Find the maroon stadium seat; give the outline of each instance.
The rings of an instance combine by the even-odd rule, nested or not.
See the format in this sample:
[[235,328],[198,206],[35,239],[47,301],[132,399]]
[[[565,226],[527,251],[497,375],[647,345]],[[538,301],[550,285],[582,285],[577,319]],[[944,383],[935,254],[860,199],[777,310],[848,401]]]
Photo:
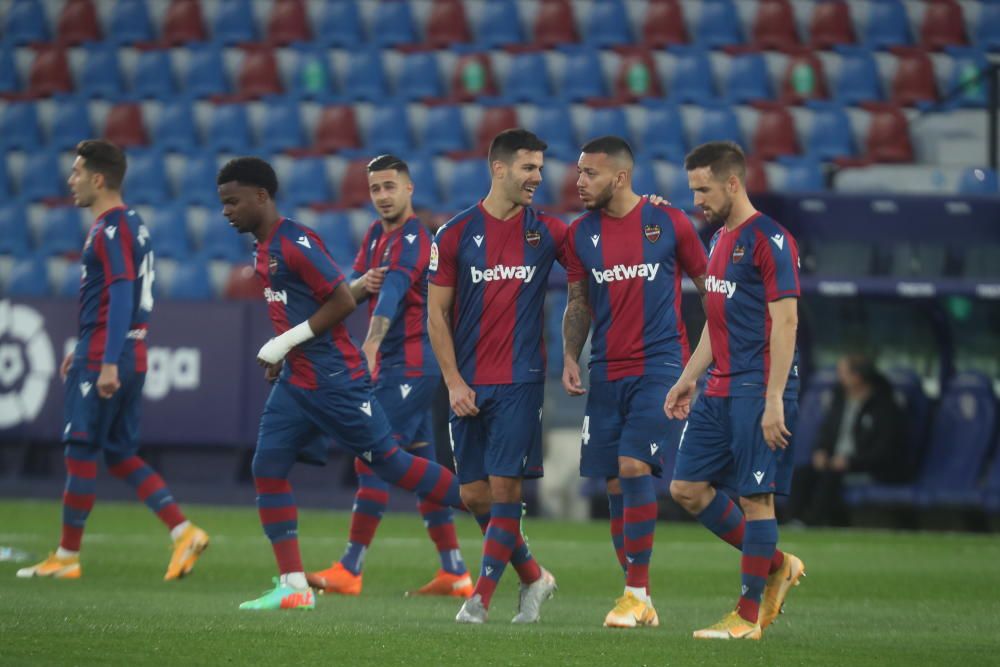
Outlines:
[[648,51],[642,50],[623,51],[614,86],[614,94],[617,99],[623,101],[633,101],[639,99],[651,97],[662,97],[663,93],[652,55]]
[[489,57],[484,53],[474,53],[461,56],[456,62],[452,78],[452,97],[457,101],[469,101],[481,96],[493,96],[497,94],[497,88]]
[[339,188],[340,195],[337,204],[343,208],[357,208],[368,204],[370,200],[367,167],[368,159],[357,159],[348,164]]
[[101,31],[96,10],[91,0],[69,0],[63,7],[60,13],[57,26],[57,39],[62,44],[71,46],[89,42],[96,42],[101,40]]
[[37,48],[35,58],[30,67],[28,91],[31,95],[46,97],[58,93],[67,93],[72,91],[74,86],[65,51],[61,48],[53,46],[42,46]]
[[891,100],[897,104],[905,106],[912,106],[919,102],[933,102],[938,100],[938,93],[932,61],[925,50],[917,48],[898,47],[892,50],[897,57],[897,69],[891,85]]
[[350,105],[326,106],[321,113],[316,128],[315,147],[325,153],[334,153],[342,150],[358,148],[361,144],[360,134],[354,110]]
[[805,49],[790,52],[782,82],[780,98],[784,103],[799,103],[811,99],[824,99],[828,97],[826,79],[822,63],[816,54]]
[[761,111],[753,137],[753,151],[755,155],[764,160],[772,160],[781,156],[796,155],[800,152],[798,139],[796,134],[794,120],[787,108],[778,104],[771,103],[760,105]]
[[202,42],[206,40],[206,31],[200,4],[198,0],[172,0],[165,14],[163,21],[163,40],[170,45],[177,45],[192,42]]
[[913,162],[913,152],[907,120],[899,107],[889,104],[869,104],[864,106],[872,113],[866,142],[867,158],[875,162],[892,163]]
[[562,44],[575,43],[579,41],[572,5],[568,0],[540,0],[537,14],[533,31],[533,40],[536,45],[551,47]]
[[644,46],[655,47],[662,47],[674,44],[685,44],[689,42],[682,6],[675,0],[651,0],[648,4],[641,30],[641,42]]
[[788,0],[760,0],[752,29],[752,41],[755,46],[765,49],[787,49],[799,45],[799,40],[793,10]]
[[468,23],[463,4],[460,0],[434,0],[427,23],[425,41],[434,46],[441,47],[456,43],[468,43],[471,39]]
[[746,188],[749,193],[759,193],[768,191],[770,188],[768,181],[765,165],[761,158],[755,155],[747,156],[746,166],[747,170],[746,181]]
[[558,209],[562,211],[577,211],[582,210],[583,206],[580,200],[577,182],[579,176],[576,168],[570,168],[565,170],[562,182],[558,191]]
[[494,137],[500,132],[506,129],[519,127],[517,112],[514,107],[488,107],[484,108],[483,114],[475,134],[475,149],[478,154],[485,156]]
[[841,0],[836,0],[816,3],[810,23],[811,44],[814,48],[826,49],[839,44],[852,44],[856,42],[856,38],[848,4]]
[[309,42],[312,38],[308,14],[304,0],[277,0],[274,4],[267,25],[267,41],[274,45],[286,45],[298,42]]
[[244,97],[255,98],[282,93],[283,88],[276,58],[273,50],[261,47],[245,47],[244,56],[237,78],[236,87],[238,94]]
[[927,48],[934,50],[939,50],[949,46],[963,46],[967,44],[967,39],[962,9],[960,5],[953,0],[929,0],[926,4],[926,8],[922,26],[920,30],[922,44]]
[[148,137],[144,123],[141,106],[136,103],[120,103],[112,107],[107,116],[103,135],[106,139],[119,146],[125,148],[136,146],[146,146],[149,142]]

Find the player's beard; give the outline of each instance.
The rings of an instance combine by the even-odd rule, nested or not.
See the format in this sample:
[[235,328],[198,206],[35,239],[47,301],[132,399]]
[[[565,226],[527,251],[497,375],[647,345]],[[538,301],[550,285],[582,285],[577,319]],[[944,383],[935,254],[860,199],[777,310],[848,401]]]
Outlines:
[[593,198],[589,204],[585,204],[585,208],[588,210],[595,210],[604,209],[609,204],[613,197],[614,193],[613,184],[609,184],[603,191]]
[[733,204],[732,200],[727,199],[724,205],[717,211],[705,212],[706,221],[712,224],[725,224],[732,212]]

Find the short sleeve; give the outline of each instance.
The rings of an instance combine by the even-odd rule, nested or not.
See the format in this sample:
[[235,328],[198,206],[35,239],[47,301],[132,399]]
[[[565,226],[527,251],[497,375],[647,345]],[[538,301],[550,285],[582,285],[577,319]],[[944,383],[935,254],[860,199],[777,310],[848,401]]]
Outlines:
[[570,282],[577,282],[583,280],[587,274],[577,253],[575,240],[579,227],[577,222],[569,227],[564,244],[564,261],[562,262],[567,272],[567,280]]
[[345,278],[341,271],[329,254],[319,237],[309,230],[294,241],[286,236],[281,238],[281,248],[286,264],[292,272],[296,273],[310,289],[319,302],[325,301]]
[[776,228],[769,234],[758,227],[755,231],[754,251],[754,264],[758,267],[765,290],[765,298],[769,302],[788,297],[800,297],[798,254],[797,243],[784,229]]
[[136,280],[133,256],[133,245],[134,241],[131,229],[128,224],[116,216],[114,220],[106,220],[103,226],[98,232],[95,241],[95,251],[102,263],[106,286],[119,280]]
[[429,282],[434,285],[445,287],[455,287],[457,282],[457,259],[459,234],[447,224],[439,230],[430,248],[429,263]]
[[705,275],[707,271],[707,257],[704,246],[692,222],[685,214],[678,210],[672,210],[669,214],[674,228],[676,243],[676,252],[679,264],[686,274],[693,278]]
[[367,256],[369,252],[371,230],[369,229],[364,238],[359,248],[353,263],[352,270],[356,277],[365,273],[368,269],[367,262]]
[[420,274],[429,262],[429,249],[425,243],[426,233],[420,228],[421,222],[414,220],[405,225],[400,234],[393,242],[393,246],[390,251],[388,270],[404,272],[411,281]]

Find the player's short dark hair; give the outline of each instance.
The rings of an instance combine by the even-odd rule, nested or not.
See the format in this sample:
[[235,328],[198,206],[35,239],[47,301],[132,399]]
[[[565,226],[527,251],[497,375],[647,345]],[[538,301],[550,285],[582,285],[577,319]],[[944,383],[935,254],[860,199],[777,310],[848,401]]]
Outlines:
[[744,152],[737,143],[730,141],[714,141],[697,146],[686,156],[684,165],[686,171],[692,171],[700,168],[709,167],[715,179],[724,180],[731,175],[736,175],[741,182],[745,182],[746,176],[746,160]]
[[239,157],[230,160],[219,170],[217,178],[217,185],[235,181],[243,185],[255,186],[265,189],[273,199],[278,189],[278,181],[274,170],[268,162],[258,157]]
[[120,190],[123,182],[127,167],[127,160],[124,152],[116,145],[106,140],[99,139],[81,141],[76,148],[76,154],[83,159],[85,168],[89,171],[103,175],[106,187],[111,190]]
[[409,177],[409,169],[407,163],[397,156],[390,154],[384,154],[376,157],[369,162],[367,166],[367,172],[372,173],[377,171],[390,170],[395,170],[400,173],[405,174]]
[[624,159],[630,163],[634,163],[634,154],[630,146],[626,140],[617,136],[609,135],[596,138],[589,141],[582,147],[582,153],[590,154],[603,153],[618,159]]
[[519,150],[536,151],[545,151],[548,147],[547,143],[531,132],[522,128],[513,128],[502,131],[494,137],[489,148],[488,159],[490,164],[498,160],[510,164],[514,159]]

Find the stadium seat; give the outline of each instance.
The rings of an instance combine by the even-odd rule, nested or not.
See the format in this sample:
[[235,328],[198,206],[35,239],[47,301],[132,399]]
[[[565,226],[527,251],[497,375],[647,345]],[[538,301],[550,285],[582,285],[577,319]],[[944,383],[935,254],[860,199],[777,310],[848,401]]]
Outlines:
[[6,294],[10,297],[19,298],[44,297],[49,296],[50,292],[46,263],[42,257],[29,256],[18,259],[12,267],[6,290]]
[[949,46],[963,46],[968,43],[967,39],[964,19],[961,5],[954,0],[933,0],[926,3],[924,16],[920,30],[921,44],[925,47],[932,50],[940,50]]
[[432,51],[420,51],[404,55],[395,87],[396,94],[408,100],[421,100],[444,97],[444,87],[439,67],[437,53]]
[[1000,3],[992,2],[982,2],[979,8],[979,18],[976,26],[975,35],[976,46],[991,51],[1000,51]]
[[35,57],[30,67],[28,81],[28,92],[34,97],[47,97],[55,94],[72,92],[74,86],[65,51],[58,47],[45,45],[35,48]]
[[320,157],[306,157],[293,160],[288,177],[282,185],[279,195],[283,198],[284,205],[295,207],[332,202],[334,198],[324,158]]
[[996,171],[988,168],[974,168],[970,167],[963,170],[959,183],[959,193],[966,194],[973,194],[996,195],[1000,190],[1000,182]]
[[876,162],[897,163],[912,162],[914,155],[909,133],[908,121],[899,108],[891,105],[870,106],[871,117],[866,142],[866,157]]
[[989,63],[984,52],[976,48],[947,47],[945,52],[952,58],[952,68],[946,93],[953,95],[958,94],[950,100],[950,106],[973,108],[984,108],[988,106],[987,95],[988,86],[984,77],[980,78],[980,73],[988,67]]
[[83,65],[78,74],[78,91],[91,98],[100,98],[115,100],[120,96],[124,89],[123,81],[119,65],[117,49],[112,46],[100,43],[91,45],[84,49],[86,55]]
[[563,105],[555,104],[535,107],[533,121],[528,128],[545,141],[549,147],[546,153],[557,158],[570,159],[575,159],[579,152],[579,144],[576,137],[569,108]]
[[313,229],[323,242],[345,275],[350,275],[353,269],[353,262],[357,249],[353,236],[351,224],[348,215],[343,212],[333,211],[322,211],[316,218]]
[[695,31],[695,41],[704,48],[717,48],[741,44],[745,41],[737,10],[731,0],[703,0]]
[[369,119],[365,139],[364,148],[375,153],[385,153],[404,154],[408,152],[412,145],[411,131],[405,107],[395,104],[381,104],[373,107],[369,114]]
[[43,4],[40,0],[13,0],[7,9],[3,29],[3,33],[5,40],[14,45],[24,45],[49,41],[49,26]]
[[297,99],[289,98],[273,98],[265,101],[259,144],[261,149],[268,152],[275,153],[306,147],[309,142],[300,115],[300,106]]
[[451,82],[451,95],[455,101],[470,101],[479,97],[494,96],[498,93],[490,61],[486,53],[461,52],[455,64]]
[[13,191],[7,172],[7,163],[4,152],[0,151],[0,206],[3,206],[2,202],[8,201],[12,197]]
[[700,104],[716,99],[716,89],[713,70],[707,51],[699,47],[691,47],[678,46],[668,49],[675,57],[673,73],[667,86],[667,96],[674,103],[691,103]]
[[289,92],[304,98],[321,100],[325,98],[335,90],[334,78],[330,68],[326,50],[310,45],[298,45],[294,50],[295,55],[292,73],[288,83]]
[[6,43],[0,41],[0,95],[5,96],[20,90],[21,86],[17,72],[12,51]]
[[358,3],[345,0],[333,0],[325,3],[325,7],[315,31],[317,38],[324,46],[333,47],[350,47],[358,45],[365,40],[365,36],[358,8]]
[[173,97],[162,105],[153,132],[153,143],[158,147],[167,151],[176,151],[187,152],[197,147],[201,144],[192,104],[188,99],[181,97]]
[[333,153],[343,150],[358,148],[361,144],[360,134],[354,110],[350,105],[326,106],[321,112],[316,128],[315,145],[317,149],[325,153]]
[[254,143],[246,105],[240,104],[217,104],[212,109],[206,134],[207,146],[216,151],[224,151],[233,153],[244,154],[251,152],[251,147]]
[[657,103],[648,107],[646,114],[646,121],[640,133],[639,148],[644,155],[673,162],[682,162],[687,152],[687,147],[682,116],[679,109],[675,105]]
[[206,151],[188,154],[181,174],[177,197],[182,202],[188,205],[197,205],[213,208],[220,206],[216,184],[216,178],[219,162],[214,153]]
[[821,369],[811,374],[803,389],[799,402],[799,412],[796,426],[794,446],[794,459],[796,467],[810,465],[812,452],[824,420],[833,401],[834,390],[837,384],[836,372],[831,369]]
[[77,255],[81,252],[84,241],[79,208],[71,206],[58,206],[47,209],[42,220],[38,246],[38,253],[44,256],[65,255]]
[[835,98],[846,105],[854,105],[864,102],[879,101],[883,99],[878,69],[872,52],[862,47],[842,47],[836,48],[842,60],[834,89]]
[[683,169],[674,169],[666,185],[667,189],[666,196],[673,206],[689,212],[694,210],[694,195],[689,186],[687,174]]
[[122,148],[148,145],[149,141],[143,118],[142,107],[136,103],[128,102],[117,104],[110,109],[107,115],[103,135],[106,139]]
[[843,0],[828,0],[815,3],[809,27],[811,47],[818,49],[829,49],[838,45],[855,44],[856,38],[849,3]]
[[358,208],[366,205],[370,202],[367,172],[367,159],[356,159],[349,162],[339,185],[337,203],[342,208]]
[[764,160],[772,160],[782,156],[795,155],[800,153],[799,144],[795,129],[794,119],[788,109],[778,104],[769,104],[761,107],[752,143],[754,155]]
[[828,97],[827,84],[822,62],[814,52],[803,50],[789,54],[781,86],[781,101],[790,104],[795,104],[810,100],[824,99]]
[[754,19],[751,34],[751,43],[758,48],[783,50],[798,46],[799,40],[793,9],[789,0],[760,0]]
[[274,51],[268,48],[247,47],[243,51],[243,58],[236,79],[236,92],[244,98],[258,98],[273,95],[279,95],[284,91]]
[[874,49],[910,45],[912,41],[908,17],[905,5],[899,0],[869,0],[869,10],[867,23],[864,33],[864,39],[867,46]]
[[425,31],[425,42],[438,48],[447,46],[452,44],[467,43],[471,41],[469,26],[462,0],[433,0],[431,7],[430,14],[427,20]]
[[458,160],[454,162],[450,179],[446,186],[446,207],[455,211],[463,210],[477,203],[489,190],[491,186],[491,181],[488,167],[485,160],[477,159]]
[[108,34],[109,38],[118,44],[133,44],[141,42],[152,42],[156,37],[152,27],[146,0],[118,0],[115,4],[110,17]]
[[171,0],[162,21],[163,42],[172,46],[206,41],[207,35],[200,0]]
[[59,198],[67,196],[68,190],[64,180],[64,176],[59,167],[58,155],[55,151],[42,151],[27,154],[20,179],[20,199],[30,202],[37,202],[42,200]]
[[630,102],[646,98],[658,98],[663,96],[660,78],[656,70],[655,63],[650,53],[644,50],[622,52],[617,75],[615,79],[614,95],[616,99],[625,102]]
[[562,182],[556,186],[557,190],[557,200],[556,208],[561,211],[572,212],[577,212],[584,209],[580,201],[577,183],[578,179],[578,172],[574,169],[565,169],[562,178]]
[[564,47],[565,60],[562,76],[559,87],[559,94],[564,100],[581,101],[596,98],[606,98],[608,93],[598,52],[592,48],[585,46],[579,47]]
[[524,42],[522,28],[517,3],[513,0],[486,0],[476,30],[476,42],[485,48],[494,48],[523,43]]
[[533,29],[533,44],[547,48],[579,42],[572,3],[568,0],[539,0],[537,12]]
[[376,4],[371,23],[375,28],[372,34],[374,43],[383,47],[388,47],[419,42],[415,27],[409,0],[385,0]]
[[245,300],[258,302],[263,299],[263,289],[251,266],[236,264],[232,268],[225,283],[222,296],[227,300]]
[[[644,154],[635,156],[632,178],[632,187],[634,192],[643,195],[660,194],[662,190],[658,183],[656,175],[656,170],[652,159]],[[575,172],[575,169],[569,169],[570,173]]]
[[10,102],[4,105],[0,120],[0,151],[15,149],[25,151],[32,151],[41,147],[44,142],[42,131],[35,103],[27,101],[21,102]]
[[410,171],[411,180],[414,184],[413,204],[416,209],[437,209],[440,204],[440,193],[434,166],[434,158],[425,154],[416,154],[408,157],[406,161]]
[[176,203],[167,203],[156,207],[151,219],[145,221],[150,233],[152,246],[157,259],[166,258],[181,260],[187,260],[192,253],[189,237],[187,231],[187,205]]
[[809,107],[812,111],[812,124],[806,138],[806,152],[810,157],[824,161],[851,157],[856,154],[854,139],[849,118],[843,106],[833,103],[816,101],[809,103]]
[[806,157],[783,157],[778,162],[784,166],[785,173],[782,191],[792,193],[808,193],[821,192],[826,189],[822,167],[817,160]]
[[890,98],[892,102],[904,106],[915,106],[922,103],[932,103],[937,101],[938,97],[937,87],[933,64],[926,51],[916,48],[899,47],[893,51],[897,58],[897,69],[893,78]]
[[214,40],[227,46],[258,41],[257,28],[253,11],[253,3],[248,0],[219,0],[218,8],[212,20],[212,36]]
[[74,149],[79,142],[94,136],[90,116],[89,106],[81,99],[73,97],[64,97],[55,99],[53,115],[50,128],[49,147],[59,150],[67,150]]
[[206,259],[219,260],[234,262],[247,262],[250,255],[244,238],[234,230],[222,216],[211,216],[201,240],[200,255]]
[[633,39],[625,6],[622,0],[594,0],[587,18],[584,33],[584,41],[600,48],[612,47],[631,44]]
[[60,12],[57,24],[56,37],[59,43],[66,46],[75,46],[81,44],[101,41],[101,30],[95,7],[92,0],[68,0],[63,6]]
[[734,111],[728,106],[703,107],[701,117],[701,124],[696,133],[695,145],[715,141],[727,140],[735,142],[741,146],[745,146],[738,119]]
[[166,170],[163,154],[156,150],[144,150],[128,152],[126,177],[123,186],[124,197],[130,205],[160,205],[171,199],[171,194],[168,180],[165,176]]
[[625,112],[623,108],[615,106],[613,107],[604,107],[591,109],[587,123],[584,130],[583,142],[604,136],[612,135],[624,138],[628,141],[632,142]]
[[272,45],[279,46],[284,46],[296,43],[310,42],[312,38],[308,13],[304,0],[278,0],[273,4],[267,23],[267,42]]
[[648,3],[645,15],[642,22],[640,42],[644,47],[661,48],[681,44],[685,44],[689,42],[682,6],[678,0],[655,0]]
[[764,56],[759,53],[745,53],[731,58],[725,86],[727,100],[731,103],[738,104],[760,100],[768,100],[774,97],[767,65]]
[[746,161],[746,189],[751,194],[767,192],[771,189],[768,179],[766,167],[764,161],[759,157],[755,155],[748,155]]
[[61,276],[58,279],[54,295],[58,297],[69,298],[77,298],[81,287],[82,268],[80,264],[75,263],[69,263],[65,266]]
[[184,91],[189,94],[201,98],[227,94],[230,89],[227,73],[223,61],[221,49],[217,45],[209,44],[198,44],[187,47],[189,55],[186,72],[184,76]]
[[[166,298],[185,301],[205,301],[213,299],[214,295],[207,263],[202,258],[194,257],[187,261],[178,263],[172,279],[163,294]],[[226,230],[231,234],[235,237],[232,230]]]
[[343,84],[343,91],[355,100],[362,100],[377,101],[385,97],[387,93],[386,79],[380,52],[372,48],[360,48],[347,51],[347,64]]
[[421,148],[432,153],[445,153],[455,151],[463,151],[469,148],[468,136],[464,125],[460,107],[452,105],[430,106],[426,112],[422,134]]
[[[23,208],[12,203],[0,203],[0,255],[26,256],[31,246],[28,231],[28,227],[25,223]],[[0,166],[0,175],[6,180],[6,174],[2,171],[4,167]],[[0,165],[4,162],[0,160]],[[0,189],[4,188],[0,184]]]
[[135,66],[133,72],[131,89],[132,93],[142,98],[161,99],[168,99],[176,93],[177,87],[172,69],[170,51],[163,49],[143,50],[137,53]]
[[550,99],[552,95],[552,90],[548,74],[545,55],[540,51],[532,51],[512,55],[502,90],[505,97],[513,101],[526,103],[537,102]]

